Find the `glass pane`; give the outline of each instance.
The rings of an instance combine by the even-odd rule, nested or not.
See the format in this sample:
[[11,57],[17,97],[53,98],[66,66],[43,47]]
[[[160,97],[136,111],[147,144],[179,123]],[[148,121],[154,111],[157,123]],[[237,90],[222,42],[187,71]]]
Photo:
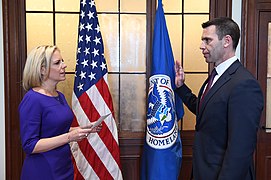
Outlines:
[[200,49],[199,49],[201,41],[202,29],[201,24],[209,19],[209,15],[185,15],[184,20],[184,70],[186,71],[203,72],[207,72],[208,70],[208,65],[205,61]]
[[209,0],[184,0],[184,12],[186,13],[190,12],[188,13],[209,13]]
[[181,15],[166,15],[166,20],[168,31],[170,37],[171,45],[175,61],[176,60],[181,60],[182,55],[181,52],[182,54],[181,48],[182,50],[182,39],[181,34],[182,36],[182,19]]
[[28,54],[34,47],[41,45],[53,45],[53,16],[52,14],[40,13],[39,14],[31,13],[33,14],[27,13],[26,16],[27,44],[27,50]]
[[55,0],[55,10],[58,11],[79,12],[80,8],[80,4],[81,0],[80,1],[76,0]]
[[59,48],[67,66],[66,70],[67,72],[71,72],[75,71],[76,55],[77,46],[78,28],[78,21],[79,19],[78,14],[56,14],[56,44]]
[[114,109],[115,119],[118,125],[119,119],[119,95],[120,97],[119,92],[119,75],[117,74],[108,74],[108,84],[112,98],[113,102]]
[[106,61],[110,72],[119,72],[119,38],[118,15],[100,14],[98,16],[99,20],[100,28],[102,35],[104,47],[104,52]]
[[128,74],[122,74],[121,76],[120,91],[121,96],[120,97],[120,124],[121,130],[134,131],[141,132],[145,131],[146,121],[146,76],[144,75]]
[[[189,88],[190,87],[192,91],[195,95],[198,95],[198,93],[202,85],[208,76],[208,74],[187,74],[187,72],[185,76],[186,80],[185,81]],[[183,120],[183,130],[194,130],[195,126],[196,118],[194,114],[192,113],[185,107],[185,112]]]
[[[57,87],[58,91],[62,92],[64,94],[67,101],[70,106],[71,107],[72,107],[71,104],[72,100],[72,96],[74,85],[74,74],[66,74],[66,80],[58,83]],[[63,58],[65,58],[64,55]]]
[[145,13],[146,11],[146,0],[120,0],[120,12],[130,12]]
[[[267,128],[271,128],[271,103],[269,102],[271,98],[271,23],[269,23],[268,26],[268,57],[267,62],[268,60],[267,67],[267,88],[266,93],[267,91],[266,104],[266,126]],[[266,130],[269,132],[271,132],[271,130]]]
[[[118,122],[119,116],[118,112],[119,106],[118,107],[119,101],[119,75],[108,74],[108,84],[112,98],[114,107],[114,111],[116,120],[116,122]],[[66,74],[66,80],[58,83],[57,87],[58,91],[62,92],[65,96],[67,101],[70,106],[71,107],[73,89],[74,87],[74,74]],[[63,58],[65,58],[64,56]]]
[[164,12],[167,13],[181,13],[182,11],[182,1],[180,0],[164,0],[162,1]]
[[51,0],[25,0],[26,6],[26,11],[52,11],[53,9],[53,1]]
[[97,12],[118,12],[118,0],[95,0],[95,1]]
[[184,106],[184,110],[183,125],[183,129],[181,130],[194,130],[195,128],[196,120],[196,116],[191,112],[190,111],[186,106]]
[[121,32],[120,36],[121,42],[121,49],[120,47],[121,55],[121,72],[145,72],[146,70],[146,16],[138,15],[121,15]]

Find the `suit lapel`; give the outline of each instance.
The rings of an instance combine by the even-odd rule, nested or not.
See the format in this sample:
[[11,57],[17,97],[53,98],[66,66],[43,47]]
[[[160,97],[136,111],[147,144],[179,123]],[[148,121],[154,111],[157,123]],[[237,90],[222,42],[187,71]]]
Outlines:
[[[209,91],[204,98],[200,109],[198,109],[198,113],[197,117],[196,128],[197,129],[201,121],[201,118],[203,114],[205,108],[209,101],[213,98],[216,93],[217,92],[218,92],[220,88],[230,80],[232,76],[241,65],[242,64],[238,61],[240,60],[236,60],[219,78],[213,86]],[[199,95],[198,97],[200,98],[202,94],[204,88],[207,82],[207,80],[206,80],[200,90]],[[199,100],[198,102],[198,108],[199,106]]]

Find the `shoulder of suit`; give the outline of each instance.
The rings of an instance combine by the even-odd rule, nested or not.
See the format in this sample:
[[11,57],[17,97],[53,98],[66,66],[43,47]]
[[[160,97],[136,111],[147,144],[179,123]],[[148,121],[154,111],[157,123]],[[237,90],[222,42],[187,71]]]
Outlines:
[[230,74],[232,74],[236,72],[238,68],[242,67],[241,68],[243,67],[244,69],[244,67],[238,59],[232,63],[227,70],[229,73]]

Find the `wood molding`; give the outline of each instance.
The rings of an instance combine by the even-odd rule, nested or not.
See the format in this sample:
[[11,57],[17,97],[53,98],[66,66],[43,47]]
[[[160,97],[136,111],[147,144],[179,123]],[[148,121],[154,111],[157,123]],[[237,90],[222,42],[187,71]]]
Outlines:
[[255,44],[256,42],[256,38],[250,38],[253,37],[257,37],[256,26],[255,28],[255,23],[257,24],[256,20],[255,1],[243,0],[242,3],[242,29],[241,34],[242,38],[241,41],[241,45],[242,49],[241,54],[242,63],[243,63],[245,67],[249,69],[255,77],[257,77],[256,73],[256,68],[255,61],[251,61],[250,59],[256,59],[256,48]]
[[[231,17],[232,15],[232,0],[210,0],[210,11],[209,9],[210,15],[210,19],[216,18],[219,17]],[[211,72],[214,66],[213,64],[209,64],[209,72]]]
[[25,36],[25,22],[24,5],[24,1],[20,0],[2,0],[3,14],[3,33],[4,41],[4,63],[5,95],[5,115],[6,159],[6,179],[9,180],[16,179],[20,179],[20,173],[24,155],[21,147],[19,129],[18,106],[22,97],[23,92],[21,86],[22,73],[23,69],[23,65],[25,61]]
[[[258,80],[262,89],[264,97],[267,101],[267,80],[268,52],[268,25],[271,21],[271,0],[243,0],[242,9],[242,35],[243,39],[241,44],[243,48],[243,57],[244,61],[243,64]],[[255,154],[255,161],[256,179],[266,180],[270,178],[270,174],[268,168],[270,164],[269,160],[271,156],[270,151],[271,147],[270,143],[271,137],[271,133],[266,133],[264,129],[259,129],[258,133],[257,146]],[[260,127],[266,125],[266,107],[265,105],[261,118]]]
[[232,0],[210,0],[210,19],[218,17],[222,17],[224,16],[231,17],[232,15]]

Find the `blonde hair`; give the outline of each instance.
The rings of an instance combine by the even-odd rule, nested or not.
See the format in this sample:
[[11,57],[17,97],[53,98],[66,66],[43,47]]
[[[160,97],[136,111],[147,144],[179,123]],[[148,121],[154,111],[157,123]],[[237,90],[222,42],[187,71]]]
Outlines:
[[[45,45],[41,46],[39,46],[33,49],[28,55],[24,69],[23,76],[23,88],[27,91],[32,88],[36,87],[41,86],[42,82],[48,77],[50,68],[49,69],[51,62],[51,58],[53,54],[56,50],[60,50],[55,46]],[[45,72],[46,73],[42,74],[42,68],[44,68]]]

